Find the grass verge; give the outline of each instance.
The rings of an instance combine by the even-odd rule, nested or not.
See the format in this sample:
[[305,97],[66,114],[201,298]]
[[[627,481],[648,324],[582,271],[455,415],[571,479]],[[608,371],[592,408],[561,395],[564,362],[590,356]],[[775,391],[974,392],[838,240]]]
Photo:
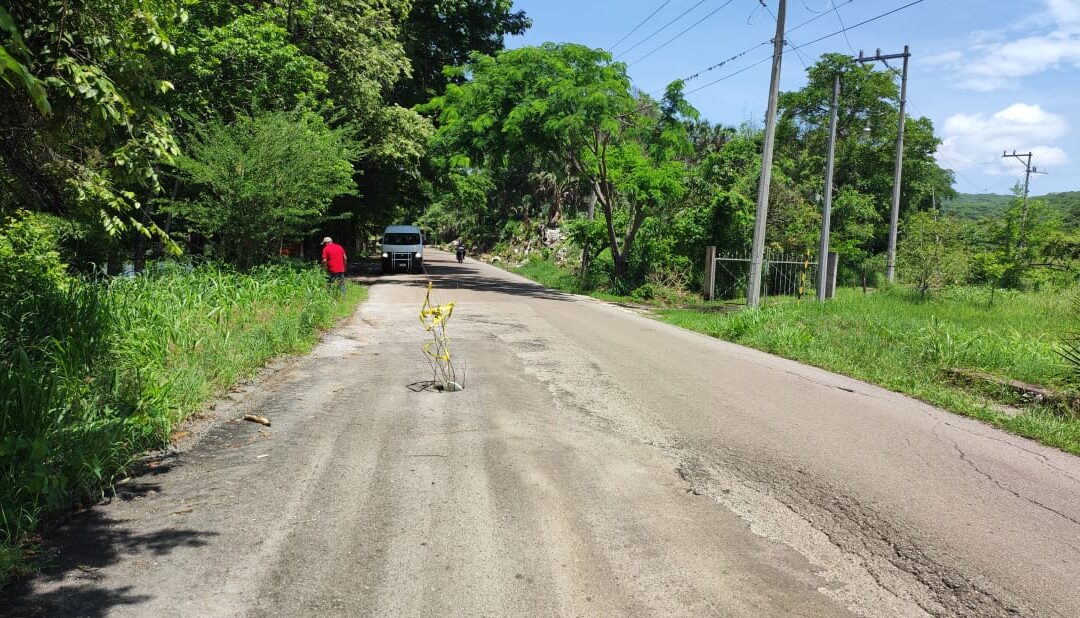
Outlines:
[[711,313],[689,310],[660,310],[657,315],[662,321],[860,379],[984,421],[1012,432],[1080,456],[1080,420],[1034,406],[1021,414],[1006,413],[989,401],[986,395],[954,384],[944,373],[951,368],[978,370],[1009,378],[1075,392],[1057,349],[1064,336],[1074,327],[1076,317],[1068,293],[998,293],[994,305],[989,307],[987,293],[981,289],[960,288],[943,292],[924,300],[902,287],[870,294],[848,289],[839,290],[836,300],[824,304],[811,301],[774,303],[758,311]]
[[[976,390],[956,384],[945,375],[948,369],[976,370],[1076,394],[1076,373],[1070,374],[1060,357],[1061,344],[1077,326],[1075,299],[1080,297],[1080,290],[1033,293],[998,291],[991,306],[988,290],[977,288],[954,288],[923,299],[908,289],[898,287],[869,294],[853,289],[839,289],[837,298],[828,303],[776,301],[759,311],[716,311],[711,302],[688,308],[665,308],[656,303],[656,315],[661,321],[867,381],[1080,456],[1080,420],[1043,407],[1033,406],[1019,414],[995,404],[995,400],[1010,401],[1011,392]],[[617,302],[641,302],[636,298],[589,291],[577,275],[547,260],[534,260],[511,270],[547,287]]]
[[8,315],[0,334],[0,406],[0,582],[26,566],[22,554],[42,516],[82,500],[95,499],[145,450],[166,444],[173,428],[213,398],[278,354],[307,352],[316,341],[319,332],[353,311],[366,295],[366,288],[350,284],[343,298],[327,290],[325,277],[318,269],[281,264],[242,274],[208,266],[189,269],[178,267],[153,275],[94,284],[72,280],[67,286],[20,298],[20,315]]

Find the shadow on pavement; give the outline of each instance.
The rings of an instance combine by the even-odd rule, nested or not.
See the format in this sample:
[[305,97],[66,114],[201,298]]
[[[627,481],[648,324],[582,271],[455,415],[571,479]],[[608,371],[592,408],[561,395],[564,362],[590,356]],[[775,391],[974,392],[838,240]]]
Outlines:
[[514,279],[493,277],[479,266],[486,264],[469,257],[464,264],[458,264],[452,255],[439,252],[427,254],[424,274],[404,274],[382,275],[379,258],[365,258],[354,263],[349,274],[368,286],[390,283],[404,284],[415,287],[426,287],[430,280],[440,292],[458,289],[481,292],[499,293],[540,299],[564,301],[574,301],[576,297],[563,292],[547,288],[536,283]]
[[[75,513],[45,532],[47,540],[42,549],[37,573],[14,582],[0,592],[0,616],[36,617],[53,616],[107,616],[120,606],[137,605],[150,599],[145,595],[132,593],[133,586],[106,586],[97,572],[134,554],[150,559],[165,555],[180,547],[204,547],[216,533],[182,528],[172,528],[146,533],[136,533],[127,526],[126,521],[109,518],[100,509],[94,508]],[[127,501],[161,491],[158,484],[137,479],[117,487],[116,499]],[[147,474],[159,474],[165,471],[160,468],[147,469]]]

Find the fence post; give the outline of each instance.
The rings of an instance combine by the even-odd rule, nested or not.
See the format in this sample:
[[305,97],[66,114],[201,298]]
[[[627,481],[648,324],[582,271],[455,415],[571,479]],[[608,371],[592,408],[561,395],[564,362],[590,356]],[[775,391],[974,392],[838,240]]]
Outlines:
[[716,246],[706,246],[704,278],[704,293],[705,299],[710,301],[715,300],[716,253]]
[[832,299],[835,295],[837,274],[838,268],[838,252],[828,252],[827,261],[825,299]]

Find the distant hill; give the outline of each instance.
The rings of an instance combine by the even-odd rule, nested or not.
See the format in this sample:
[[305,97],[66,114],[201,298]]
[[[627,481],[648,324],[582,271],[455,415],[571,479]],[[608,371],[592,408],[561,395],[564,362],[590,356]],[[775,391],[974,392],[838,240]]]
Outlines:
[[[956,199],[942,203],[942,212],[963,219],[974,220],[984,217],[990,217],[999,216],[1007,210],[1012,202],[1013,196],[1009,195],[989,194],[959,194]],[[1067,224],[1071,226],[1080,226],[1080,191],[1053,193],[1031,198],[1044,202],[1050,210],[1059,212]]]

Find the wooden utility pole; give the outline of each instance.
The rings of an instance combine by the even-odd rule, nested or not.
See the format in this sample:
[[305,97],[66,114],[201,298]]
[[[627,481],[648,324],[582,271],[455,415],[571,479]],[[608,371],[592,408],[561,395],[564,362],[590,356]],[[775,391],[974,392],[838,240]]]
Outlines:
[[886,272],[887,280],[891,283],[895,283],[898,227],[902,172],[904,140],[906,121],[906,94],[910,54],[909,46],[905,45],[903,53],[898,54],[882,55],[879,49],[874,57],[866,57],[861,53],[854,61],[861,63],[882,61],[887,63],[891,59],[903,58],[903,67],[901,75],[901,85],[898,129],[892,198]]
[[755,224],[753,240],[747,301],[748,306],[755,308],[760,305],[761,279],[764,254],[764,247],[770,188],[778,101],[779,81],[781,71],[786,13],[786,0],[779,0],[774,42],[774,51],[767,110],[761,173],[759,181]]
[[1014,150],[1012,154],[1003,151],[1003,158],[1015,158],[1021,161],[1025,164],[1025,178],[1018,248],[1018,252],[1022,254],[1026,246],[1026,234],[1029,200],[1029,190],[1031,174],[1037,172],[1036,168],[1032,166],[1033,152],[1019,154]]
[[826,301],[828,292],[827,285],[829,274],[829,255],[834,166],[835,142],[837,129],[840,88],[840,76],[838,72],[834,77],[827,159],[824,200],[823,206],[818,268],[817,297],[819,301]]

